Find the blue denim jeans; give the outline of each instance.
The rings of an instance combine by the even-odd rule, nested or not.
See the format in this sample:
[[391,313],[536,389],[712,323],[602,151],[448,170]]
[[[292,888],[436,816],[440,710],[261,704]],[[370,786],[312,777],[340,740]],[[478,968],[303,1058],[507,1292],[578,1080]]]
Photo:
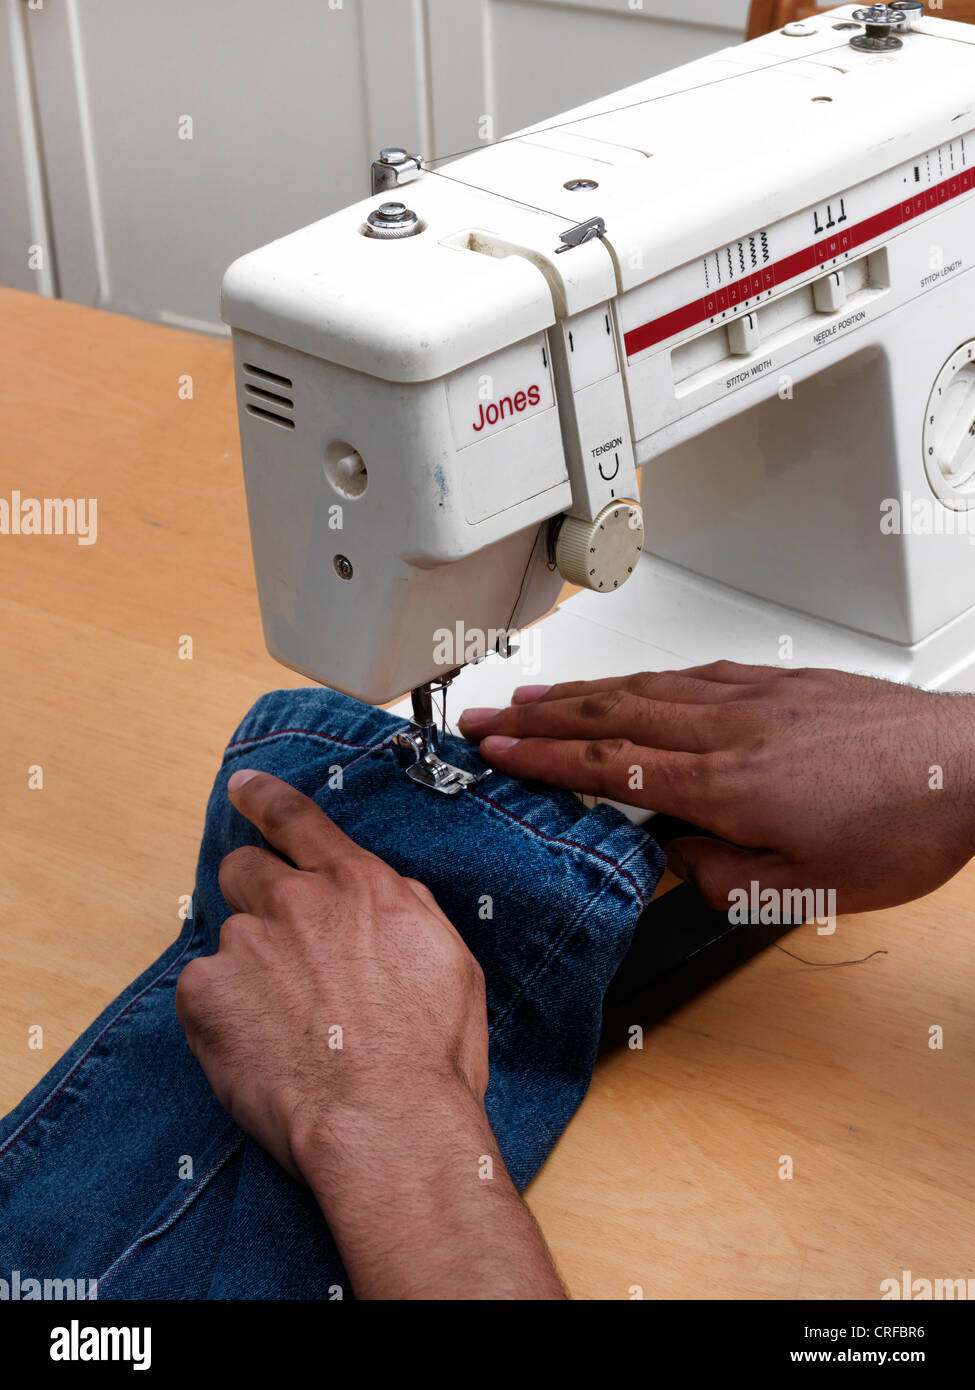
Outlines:
[[[177,941],[101,1015],[0,1127],[0,1277],[98,1279],[98,1298],[341,1298],[353,1293],[326,1225],[310,1195],[229,1120],[188,1048],[174,1010],[175,982],[188,959],[215,951],[228,909],[218,886],[218,864],[234,847],[264,842],[225,796],[229,774],[245,765],[274,773],[312,797],[357,842],[428,886],[485,970],[490,1034],[489,1117],[512,1178],[521,1190],[537,1171],[581,1101],[590,1080],[599,1035],[603,997],[663,866],[654,841],[607,806],[587,811],[575,797],[494,774],[472,791],[448,798],[406,779],[390,740],[403,721],[330,691],[304,689],[269,693],[251,710],[228,746],[209,802],[191,915]],[[449,760],[483,768],[471,746],[449,739]]]

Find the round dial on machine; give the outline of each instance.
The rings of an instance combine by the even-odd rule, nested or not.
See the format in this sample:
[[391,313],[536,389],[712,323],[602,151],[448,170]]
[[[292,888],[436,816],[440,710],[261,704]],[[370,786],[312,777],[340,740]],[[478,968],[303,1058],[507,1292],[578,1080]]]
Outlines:
[[556,540],[556,561],[558,569],[567,581],[598,592],[606,592],[619,588],[633,573],[643,547],[644,531],[642,511],[637,503],[622,501],[609,504],[592,521],[566,515]]
[[924,462],[930,487],[945,505],[957,511],[975,507],[975,338],[961,345],[947,360],[936,378],[927,406],[923,435]]

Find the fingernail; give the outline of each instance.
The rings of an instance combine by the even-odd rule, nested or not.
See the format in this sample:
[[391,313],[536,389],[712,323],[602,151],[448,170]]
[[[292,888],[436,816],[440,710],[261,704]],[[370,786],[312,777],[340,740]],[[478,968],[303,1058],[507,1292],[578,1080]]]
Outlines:
[[475,723],[484,722],[500,713],[500,710],[495,708],[473,708],[464,711],[460,717],[460,722],[465,723]]
[[228,790],[237,790],[258,774],[257,770],[247,769],[242,769],[233,773],[228,782]]
[[543,697],[552,687],[548,685],[524,685],[515,689],[512,695],[512,704],[522,704],[535,701]]
[[507,736],[489,736],[483,740],[480,746],[481,753],[503,752],[511,748],[520,742],[520,739]]

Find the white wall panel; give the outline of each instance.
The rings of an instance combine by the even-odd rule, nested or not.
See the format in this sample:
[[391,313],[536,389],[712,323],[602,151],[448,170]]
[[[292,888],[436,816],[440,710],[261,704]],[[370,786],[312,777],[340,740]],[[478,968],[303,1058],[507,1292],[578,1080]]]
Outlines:
[[436,150],[438,156],[480,144],[485,115],[495,137],[742,40],[749,0],[643,0],[640,8],[631,8],[627,0],[428,0]]
[[47,220],[42,157],[33,104],[29,49],[24,24],[26,13],[20,0],[0,0],[0,283],[24,290],[35,290],[45,294],[57,293],[57,279],[54,252]]
[[635,10],[628,0],[56,0],[31,10],[24,0],[1,0],[27,37],[28,110],[36,111],[43,172],[32,204],[23,174],[14,84],[7,80],[9,32],[0,41],[0,176],[8,193],[0,207],[0,281],[38,286],[38,277],[25,272],[25,233],[48,211],[53,242],[47,288],[75,300],[162,321],[220,331],[217,307],[221,273],[235,256],[368,194],[369,163],[382,144],[401,144],[437,157],[480,144],[488,116],[494,137],[737,40],[744,26],[747,0],[646,0]]
[[260,0],[88,0],[66,0],[30,15],[38,100],[47,158],[51,204],[65,296],[168,322],[217,327],[218,288],[224,268],[236,256],[368,192],[369,136],[360,5],[332,9],[326,0],[273,4]]

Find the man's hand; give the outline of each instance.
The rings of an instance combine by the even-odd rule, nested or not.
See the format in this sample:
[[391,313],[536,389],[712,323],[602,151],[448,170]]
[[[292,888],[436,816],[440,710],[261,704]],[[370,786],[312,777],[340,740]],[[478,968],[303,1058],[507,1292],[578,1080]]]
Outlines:
[[426,887],[402,876],[350,840],[311,800],[269,774],[235,774],[230,784],[231,801],[291,863],[264,849],[246,846],[228,855],[220,866],[220,888],[235,914],[222,925],[219,953],[190,962],[181,976],[176,1000],[180,1018],[216,1094],[233,1118],[296,1177],[301,1173],[299,1150],[337,1114],[425,1104],[444,1091],[482,1101],[488,1080],[488,1046],[483,976],[477,963]]
[[721,662],[698,668],[515,691],[513,706],[503,711],[470,710],[461,717],[460,727],[490,765],[506,773],[672,814],[723,838],[685,837],[670,843],[667,856],[674,871],[695,883],[712,907],[726,908],[730,893],[757,880],[763,889],[835,889],[839,911],[858,911],[898,904],[929,892],[954,874],[975,852],[975,698],[934,694],[872,678],[827,670],[789,670]]
[[[482,1105],[488,1078],[488,1037],[483,972],[426,887],[399,874],[350,840],[311,800],[269,774],[238,771],[229,781],[230,800],[283,856],[255,847],[240,848],[222,860],[219,886],[234,912],[223,925],[218,953],[191,961],[180,976],[175,1004],[187,1038],[221,1103],[238,1123],[296,1177],[310,1184],[330,1224],[359,1297],[564,1297],[540,1236],[507,1176]],[[495,1176],[483,1178],[487,1157]]]

